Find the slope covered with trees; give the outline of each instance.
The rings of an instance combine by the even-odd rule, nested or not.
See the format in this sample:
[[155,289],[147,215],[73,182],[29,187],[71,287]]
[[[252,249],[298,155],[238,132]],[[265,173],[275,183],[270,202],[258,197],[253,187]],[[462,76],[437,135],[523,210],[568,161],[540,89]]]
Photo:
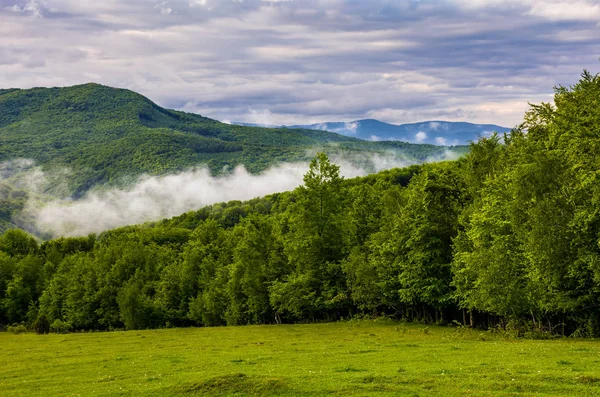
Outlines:
[[[309,160],[309,149],[320,148],[328,153],[361,152],[375,153],[393,150],[410,161],[421,162],[429,157],[443,154],[445,149],[429,145],[414,145],[400,142],[390,146],[367,142],[324,131],[255,128],[224,124],[202,116],[162,108],[135,92],[93,84],[61,88],[37,88],[25,90],[0,90],[0,163],[18,158],[32,159],[47,169],[67,169],[69,187],[77,196],[93,186],[105,184],[121,185],[142,174],[161,175],[201,165],[208,166],[214,174],[243,163],[250,172],[259,172],[279,162]],[[463,153],[465,148],[456,148]]]
[[[0,232],[18,226],[33,230],[22,211],[28,200],[46,200],[50,198],[80,197],[93,188],[128,187],[142,174],[164,175],[199,167],[206,167],[214,174],[225,173],[241,164],[250,172],[256,173],[283,162],[308,162],[317,150],[342,157],[371,172],[376,170],[373,155],[407,163],[419,163],[444,156],[448,148],[429,145],[416,145],[404,142],[366,142],[325,131],[254,128],[225,124],[202,116],[162,108],[135,92],[93,84],[64,88],[37,88],[25,90],[14,89],[0,90]],[[21,171],[40,165],[45,172],[42,183]],[[465,154],[467,146],[451,148],[454,155]],[[33,192],[41,196],[31,198]]]
[[51,240],[40,245],[23,231],[11,230],[0,236],[0,321],[5,324],[24,321],[32,324],[42,316],[57,328],[100,329],[312,321],[375,313],[430,322],[460,322],[485,327],[502,326],[525,332],[544,331],[585,336],[600,336],[600,183],[600,76],[585,72],[576,86],[556,88],[555,104],[532,105],[522,126],[501,139],[497,135],[471,145],[470,154],[459,160],[392,170],[362,178],[344,180],[324,153],[313,159],[302,186],[292,191],[246,202],[219,204],[157,223],[118,229],[96,236]]

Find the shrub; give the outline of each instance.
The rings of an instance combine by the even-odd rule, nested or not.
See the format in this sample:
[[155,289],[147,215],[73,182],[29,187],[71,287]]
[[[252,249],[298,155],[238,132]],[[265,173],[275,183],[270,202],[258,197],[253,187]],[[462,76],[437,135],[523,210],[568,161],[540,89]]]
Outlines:
[[27,332],[27,329],[25,325],[23,324],[14,324],[11,326],[7,327],[7,331],[10,332],[14,332],[12,333],[18,334],[22,333]]
[[50,328],[53,332],[58,333],[67,333],[72,330],[72,325],[68,322],[62,321],[58,319],[56,319],[50,326]]

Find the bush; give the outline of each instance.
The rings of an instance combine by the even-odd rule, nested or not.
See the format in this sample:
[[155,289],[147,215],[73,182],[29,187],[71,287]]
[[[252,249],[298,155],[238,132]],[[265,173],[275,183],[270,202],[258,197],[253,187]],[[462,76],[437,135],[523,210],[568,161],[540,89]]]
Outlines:
[[50,328],[53,332],[58,333],[67,333],[72,330],[72,325],[68,322],[62,321],[58,319],[57,318],[50,326]]
[[38,334],[48,334],[50,331],[50,325],[48,320],[46,316],[44,315],[40,315],[36,320],[33,325],[34,331]]
[[27,332],[27,329],[25,325],[23,324],[14,324],[11,326],[7,327],[7,331],[10,332],[17,334]]

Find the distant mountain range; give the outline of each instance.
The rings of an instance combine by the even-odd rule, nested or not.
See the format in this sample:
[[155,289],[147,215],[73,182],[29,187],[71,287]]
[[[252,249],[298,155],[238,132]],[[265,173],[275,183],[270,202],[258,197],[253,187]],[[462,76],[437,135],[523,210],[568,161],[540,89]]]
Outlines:
[[[429,121],[407,124],[396,125],[373,119],[365,119],[349,122],[329,122],[306,125],[277,126],[271,125],[260,125],[261,127],[274,128],[307,129],[328,131],[368,141],[401,141],[415,143],[423,143],[446,146],[465,145],[472,141],[476,141],[481,137],[490,135],[494,132],[502,133],[509,132],[510,128],[492,124],[476,124],[465,122]],[[243,123],[233,123],[238,125],[253,126],[260,126],[255,124]]]

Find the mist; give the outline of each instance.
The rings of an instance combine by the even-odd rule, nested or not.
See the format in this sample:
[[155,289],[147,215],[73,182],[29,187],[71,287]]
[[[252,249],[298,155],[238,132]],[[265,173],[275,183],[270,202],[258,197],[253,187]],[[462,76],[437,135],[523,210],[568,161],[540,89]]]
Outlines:
[[[171,217],[215,203],[236,200],[246,200],[277,192],[292,190],[303,183],[303,176],[309,168],[309,163],[284,163],[256,175],[250,173],[242,166],[238,166],[230,174],[213,177],[207,169],[201,168],[161,177],[142,176],[128,189],[92,190],[80,199],[74,200],[70,198],[50,201],[41,207],[39,201],[31,203],[26,210],[40,233],[56,236],[78,236],[96,233],[122,226],[158,220]],[[361,167],[354,164],[363,164],[365,159],[331,157],[332,162],[340,166],[340,174],[347,178],[362,176],[385,169],[405,166],[410,163],[391,153],[387,155],[371,155],[369,166]]]
[[[28,229],[47,236],[80,236],[104,231],[123,226],[159,220],[171,217],[215,203],[236,200],[243,201],[273,193],[292,190],[303,183],[303,175],[308,171],[309,163],[284,163],[270,168],[259,174],[251,174],[242,165],[225,175],[213,176],[204,167],[164,176],[141,176],[130,187],[123,189],[100,187],[93,189],[80,199],[74,199],[63,195],[41,196],[39,192],[44,192],[57,178],[53,172],[43,171],[29,160],[21,160],[0,164],[0,179],[5,179],[9,174],[13,184],[27,190],[31,197],[23,212],[31,224]],[[331,155],[331,161],[340,166],[340,174],[347,178],[361,176],[387,169],[411,165],[415,162],[407,160],[400,153],[391,152],[382,154]],[[456,157],[449,150],[443,158],[427,159],[435,161]],[[57,174],[64,175],[66,171],[62,170]]]
[[143,176],[129,189],[114,189],[106,191],[91,191],[79,200],[66,199],[53,201],[40,208],[29,208],[37,227],[41,232],[57,236],[76,236],[100,232],[122,226],[147,222],[171,217],[218,202],[249,199],[280,191],[291,190],[300,184],[305,167],[299,164],[286,164],[270,169],[259,175],[252,175],[242,167],[236,167],[230,175],[213,177],[207,169],[197,169],[170,175],[158,177]]

